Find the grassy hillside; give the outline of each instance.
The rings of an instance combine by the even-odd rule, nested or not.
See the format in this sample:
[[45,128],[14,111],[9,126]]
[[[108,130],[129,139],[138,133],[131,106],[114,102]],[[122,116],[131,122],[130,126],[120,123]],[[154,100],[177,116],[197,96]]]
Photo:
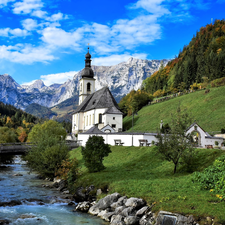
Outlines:
[[[180,104],[181,109],[185,109],[192,117],[194,123],[194,119],[206,132],[219,131],[225,127],[225,86],[221,86],[223,87],[210,88],[210,92],[206,94],[204,90],[199,91],[182,96],[163,102],[143,107],[134,118],[134,125],[133,127],[134,131],[155,131],[159,130],[159,125],[162,118],[164,124],[172,122],[171,121],[172,114],[176,112],[175,111],[179,104]],[[132,130],[132,116],[124,117],[124,130]]]
[[[118,192],[129,197],[140,197],[146,200],[149,205],[154,204],[153,211],[157,212],[160,210],[168,210],[168,211],[194,215],[196,219],[201,218],[201,220],[207,216],[213,217],[215,223],[225,223],[225,204],[218,199],[215,194],[205,190],[200,190],[198,184],[192,182],[192,174],[185,172],[185,169],[181,167],[178,168],[178,173],[173,176],[173,164],[167,161],[164,161],[157,152],[155,147],[135,147],[111,146],[112,153],[104,159],[105,170],[95,173],[88,173],[83,161],[80,148],[71,151],[71,157],[75,157],[78,159],[82,174],[82,175],[76,182],[76,186],[82,185],[83,187],[93,184],[97,188],[104,188],[106,185],[110,193]],[[212,164],[215,159],[225,153],[224,151],[220,150],[198,149],[199,154],[198,161],[198,166],[197,170],[201,171],[206,167]]]

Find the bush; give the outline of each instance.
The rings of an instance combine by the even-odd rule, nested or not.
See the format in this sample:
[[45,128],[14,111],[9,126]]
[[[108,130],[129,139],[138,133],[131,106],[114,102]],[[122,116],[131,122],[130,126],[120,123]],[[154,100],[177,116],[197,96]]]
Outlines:
[[106,158],[111,151],[109,145],[104,143],[104,141],[103,137],[99,136],[92,136],[91,138],[90,136],[86,144],[85,149],[83,146],[82,149],[82,153],[85,163],[84,163],[87,168],[88,168],[89,172],[97,172],[102,170],[105,169],[105,168],[102,162],[105,156]]
[[209,190],[212,192],[216,193],[220,198],[221,199],[225,199],[225,156],[222,156],[215,160],[212,166],[210,166],[207,168],[202,172],[195,172],[193,176],[193,181],[195,181],[199,183],[202,190],[203,189]]
[[55,175],[62,179],[66,180],[69,186],[71,187],[77,178],[79,174],[78,161],[76,158],[74,158],[71,160],[67,159],[62,161],[61,165],[60,165],[58,170],[57,171]]

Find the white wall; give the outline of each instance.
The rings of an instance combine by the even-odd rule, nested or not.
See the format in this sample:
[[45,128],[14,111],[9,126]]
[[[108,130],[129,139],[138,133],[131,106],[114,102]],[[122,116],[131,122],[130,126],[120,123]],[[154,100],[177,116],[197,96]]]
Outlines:
[[[102,136],[104,139],[106,144],[115,145],[115,139],[117,140],[120,139],[123,144],[124,142],[123,146],[140,146],[139,139],[147,139],[150,143],[153,141],[158,142],[157,138],[155,136],[148,134],[117,134],[109,133],[111,134],[106,134],[96,135],[98,136]],[[94,135],[82,134],[78,134],[78,140],[82,141],[82,146],[85,146],[89,136],[93,136]]]
[[119,127],[122,131],[123,123],[123,115],[117,114],[108,114],[104,115],[105,117],[105,121],[106,121],[105,125],[109,124],[112,128],[113,127],[112,124],[115,124],[116,126],[117,127],[113,128],[117,133],[119,131]]

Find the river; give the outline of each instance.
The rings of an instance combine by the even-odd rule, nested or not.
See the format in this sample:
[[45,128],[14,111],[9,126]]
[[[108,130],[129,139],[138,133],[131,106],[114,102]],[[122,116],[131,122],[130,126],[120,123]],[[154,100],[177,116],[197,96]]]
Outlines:
[[[14,164],[7,164],[5,168],[0,168],[0,202],[9,202],[13,200],[17,200],[22,201],[22,205],[0,207],[0,220],[5,219],[9,220],[11,225],[32,225],[36,224],[41,225],[82,225],[86,224],[95,225],[99,225],[108,224],[98,218],[85,213],[73,212],[75,206],[68,206],[68,203],[63,203],[63,198],[61,203],[53,203],[55,198],[61,197],[59,191],[51,189],[43,188],[42,185],[45,181],[36,178],[36,174],[32,173],[29,173],[29,168],[25,164],[20,158],[16,155]],[[19,174],[22,176],[15,176],[15,174]]]

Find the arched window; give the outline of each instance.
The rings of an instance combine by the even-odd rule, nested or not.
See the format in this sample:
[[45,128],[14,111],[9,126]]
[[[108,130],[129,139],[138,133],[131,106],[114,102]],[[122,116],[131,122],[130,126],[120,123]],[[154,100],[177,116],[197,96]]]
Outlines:
[[99,117],[99,123],[102,123],[102,114],[100,112]]
[[80,92],[82,92],[82,82],[80,85]]
[[87,92],[90,92],[91,90],[91,84],[89,83],[87,83]]

